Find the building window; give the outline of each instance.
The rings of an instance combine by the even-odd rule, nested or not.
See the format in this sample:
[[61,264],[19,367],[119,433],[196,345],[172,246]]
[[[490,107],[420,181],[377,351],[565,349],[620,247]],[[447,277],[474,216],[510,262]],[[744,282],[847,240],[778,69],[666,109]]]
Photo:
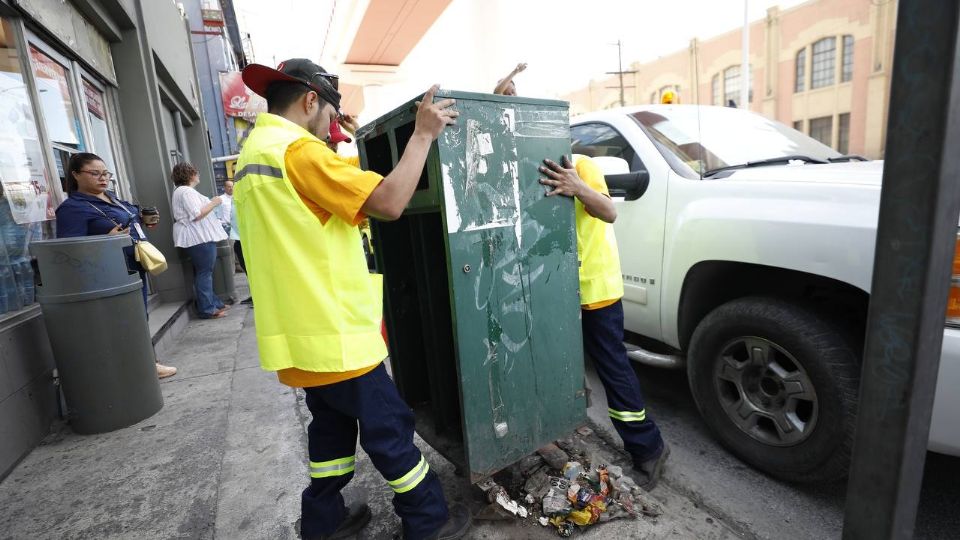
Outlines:
[[793,121],[793,129],[802,133],[803,131],[803,120]]
[[809,120],[809,136],[828,146],[832,146],[832,117],[828,116],[829,117],[814,118]]
[[111,141],[110,132],[107,121],[105,97],[104,92],[84,77],[83,82],[84,98],[86,105],[87,118],[90,125],[93,151],[103,159],[107,169],[113,173],[110,189],[117,192],[118,178],[118,171]]
[[[714,104],[728,106],[732,102],[737,106],[739,106],[741,86],[742,82],[740,65],[735,65],[729,67],[723,71],[723,87],[721,93],[719,74],[714,76],[712,82],[713,88]],[[750,73],[748,80],[748,102],[752,104],[753,98],[753,84],[754,80],[752,67]],[[722,101],[717,98],[722,95]]]
[[803,92],[805,89],[805,83],[806,53],[806,49],[802,49],[796,54],[795,67],[795,93]]
[[847,82],[852,80],[853,70],[854,38],[850,35],[843,36],[843,51],[841,77],[841,82]]
[[711,84],[711,90],[712,104],[716,106],[721,106],[725,103],[723,103],[721,88],[720,83],[720,74],[716,74],[712,77]]
[[724,77],[724,99],[723,104],[728,105],[732,101],[735,103],[740,99],[740,65],[728,67],[723,73]]
[[815,89],[833,85],[835,81],[835,75],[836,37],[830,37],[819,40],[812,45],[811,89]]
[[650,96],[650,104],[656,104],[657,102],[657,92],[655,91],[656,92],[652,92]]
[[34,302],[34,280],[28,249],[29,242],[42,238],[42,222],[52,217],[48,189],[49,175],[34,113],[33,100],[26,84],[26,75],[21,69],[20,58],[26,54],[16,39],[13,27],[6,19],[0,19],[0,115],[0,177],[0,233],[0,313],[15,311]]
[[71,77],[69,69],[35,46],[30,45],[30,57],[40,97],[40,103],[48,135],[54,151],[55,162],[62,190],[66,192],[66,169],[71,155],[86,150],[80,129],[78,110],[74,103],[71,90]]
[[838,136],[837,151],[845,155],[849,153],[850,120],[850,113],[845,113],[838,116]]

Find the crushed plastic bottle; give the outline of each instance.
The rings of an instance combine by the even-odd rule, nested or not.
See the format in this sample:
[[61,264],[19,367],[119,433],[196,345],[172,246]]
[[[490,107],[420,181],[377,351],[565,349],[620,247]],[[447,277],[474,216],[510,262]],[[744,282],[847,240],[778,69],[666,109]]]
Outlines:
[[609,481],[610,483],[609,472],[605,466],[601,466],[598,470],[599,482],[599,486],[598,491],[601,495],[605,497],[610,494],[610,488]]
[[578,478],[583,471],[583,467],[581,463],[577,462],[567,462],[564,466],[562,471],[565,478],[572,481]]

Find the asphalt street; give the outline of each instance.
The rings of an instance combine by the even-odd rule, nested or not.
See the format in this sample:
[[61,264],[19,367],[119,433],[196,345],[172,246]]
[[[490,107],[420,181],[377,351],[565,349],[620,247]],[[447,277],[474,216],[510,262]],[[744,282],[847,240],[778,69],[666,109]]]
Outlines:
[[[691,397],[684,372],[663,370],[637,365],[636,369],[648,402],[646,409],[654,415],[673,451],[665,476],[671,487],[688,495],[712,512],[737,526],[747,537],[811,539],[839,538],[842,530],[846,482],[817,485],[793,485],[773,479],[741,462],[716,442],[699,416]],[[916,531],[917,539],[951,539],[960,537],[960,513],[957,506],[960,499],[960,458],[928,453]],[[598,424],[612,428],[607,419],[602,389],[592,371],[588,380],[593,393],[591,418]]]

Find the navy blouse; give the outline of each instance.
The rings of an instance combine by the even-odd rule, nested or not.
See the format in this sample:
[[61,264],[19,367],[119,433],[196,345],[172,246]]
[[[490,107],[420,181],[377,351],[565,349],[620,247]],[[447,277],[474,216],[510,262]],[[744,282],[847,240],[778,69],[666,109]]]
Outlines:
[[69,194],[68,198],[56,209],[57,227],[57,238],[75,237],[107,234],[119,224],[123,228],[129,228],[131,236],[136,240],[145,240],[146,236],[140,236],[132,224],[140,223],[143,228],[140,218],[140,210],[138,206],[121,200],[112,192],[106,193],[115,204],[108,203],[97,197],[76,191]]
[[[139,207],[116,197],[114,192],[105,192],[115,204],[107,203],[98,197],[75,191],[56,209],[56,234],[58,238],[87,236],[107,234],[119,224],[122,229],[129,228],[129,233],[134,240],[146,240],[146,236],[140,236],[133,224],[140,223],[143,230]],[[129,267],[137,271],[141,271],[139,264],[135,260],[133,246],[124,247]]]

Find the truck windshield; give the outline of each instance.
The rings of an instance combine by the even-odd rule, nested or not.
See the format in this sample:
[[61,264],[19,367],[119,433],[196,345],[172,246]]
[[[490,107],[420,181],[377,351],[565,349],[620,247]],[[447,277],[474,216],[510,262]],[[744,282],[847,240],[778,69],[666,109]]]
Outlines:
[[732,108],[701,106],[669,106],[636,112],[629,115],[639,124],[674,170],[684,176],[701,176],[707,171],[758,161],[800,155],[823,161],[839,157],[840,153],[812,138],[787,126],[754,113]]

